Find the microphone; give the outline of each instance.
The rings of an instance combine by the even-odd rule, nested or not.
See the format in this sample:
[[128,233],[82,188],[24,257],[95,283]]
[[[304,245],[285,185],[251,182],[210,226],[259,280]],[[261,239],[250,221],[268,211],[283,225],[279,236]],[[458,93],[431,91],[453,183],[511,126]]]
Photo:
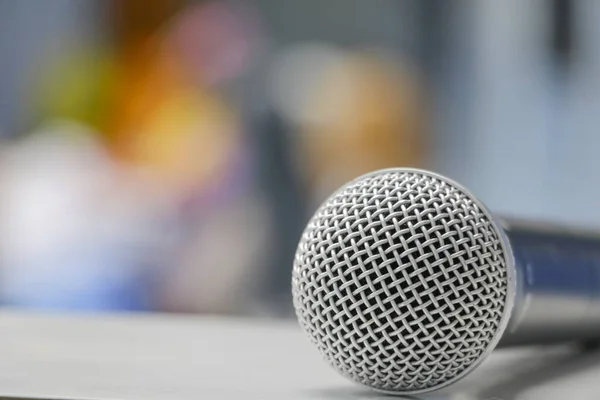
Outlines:
[[600,235],[584,231],[496,218],[480,201],[461,185],[445,177],[423,170],[403,168],[377,171],[358,178],[339,189],[320,206],[303,232],[295,257],[292,275],[292,291],[294,306],[299,323],[325,359],[333,368],[356,383],[390,394],[418,394],[442,388],[468,375],[497,347],[504,346],[592,340],[600,336]]

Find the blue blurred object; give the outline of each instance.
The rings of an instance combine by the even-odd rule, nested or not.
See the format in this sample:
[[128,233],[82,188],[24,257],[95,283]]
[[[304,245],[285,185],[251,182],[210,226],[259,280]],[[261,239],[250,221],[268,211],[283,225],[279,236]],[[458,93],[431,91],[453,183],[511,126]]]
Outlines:
[[[140,261],[135,259],[130,249],[120,249],[117,243],[97,243],[77,248],[64,254],[57,254],[55,259],[39,260],[39,268],[31,265],[23,266],[15,265],[5,296],[5,305],[36,309],[70,311],[84,310],[103,311],[115,310],[142,311],[152,309],[152,276],[143,268],[135,268],[136,264],[142,265]],[[43,269],[44,273],[30,273],[32,267],[38,271]]]

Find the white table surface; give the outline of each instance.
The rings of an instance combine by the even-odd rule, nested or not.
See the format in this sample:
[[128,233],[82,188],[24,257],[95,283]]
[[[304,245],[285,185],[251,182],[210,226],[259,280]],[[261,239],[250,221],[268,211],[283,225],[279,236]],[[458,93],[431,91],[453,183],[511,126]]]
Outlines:
[[[393,399],[353,384],[337,374],[324,362],[293,321],[282,321],[158,315],[76,316],[42,315],[4,311],[0,313],[0,398],[13,397],[60,399],[128,399],[143,400],[166,399],[189,400],[210,399],[325,399],[342,400],[365,399]],[[579,354],[568,347],[547,349],[528,348],[497,351],[470,377],[443,391],[419,397],[427,399],[547,399],[596,400],[600,398],[600,352]]]

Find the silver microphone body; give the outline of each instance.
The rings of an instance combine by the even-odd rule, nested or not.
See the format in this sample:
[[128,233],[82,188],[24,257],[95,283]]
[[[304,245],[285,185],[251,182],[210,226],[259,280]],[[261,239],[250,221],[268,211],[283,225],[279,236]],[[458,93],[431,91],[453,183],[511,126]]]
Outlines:
[[414,394],[436,390],[459,380],[474,370],[495,347],[591,340],[600,337],[600,235],[590,232],[497,218],[473,195],[458,183],[432,172],[406,168],[377,171],[360,177],[342,187],[321,205],[309,222],[298,245],[292,275],[292,293],[297,317],[301,326],[329,364],[340,373],[358,383],[389,394]]
[[500,341],[499,346],[539,344],[569,341],[585,341],[600,338],[600,235],[592,231],[506,219],[500,221],[512,250],[516,275],[516,287],[515,300],[509,324]]

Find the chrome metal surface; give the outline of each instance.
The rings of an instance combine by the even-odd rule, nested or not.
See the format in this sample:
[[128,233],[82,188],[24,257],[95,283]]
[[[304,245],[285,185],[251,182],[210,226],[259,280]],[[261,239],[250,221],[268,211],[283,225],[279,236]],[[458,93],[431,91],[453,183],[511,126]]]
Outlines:
[[535,223],[526,223],[522,221],[504,220],[502,224],[509,239],[514,254],[517,274],[517,294],[511,322],[499,345],[538,344],[566,341],[594,339],[600,337],[600,234],[589,230]]
[[344,186],[324,203],[309,222],[298,247],[293,268],[292,287],[295,310],[301,326],[326,359],[335,369],[356,382],[384,392],[409,394],[434,390],[454,382],[474,369],[496,345],[508,323],[515,292],[515,272],[511,250],[503,233],[484,206],[464,188],[451,180],[429,172],[411,169],[392,169],[375,172],[357,179]]

